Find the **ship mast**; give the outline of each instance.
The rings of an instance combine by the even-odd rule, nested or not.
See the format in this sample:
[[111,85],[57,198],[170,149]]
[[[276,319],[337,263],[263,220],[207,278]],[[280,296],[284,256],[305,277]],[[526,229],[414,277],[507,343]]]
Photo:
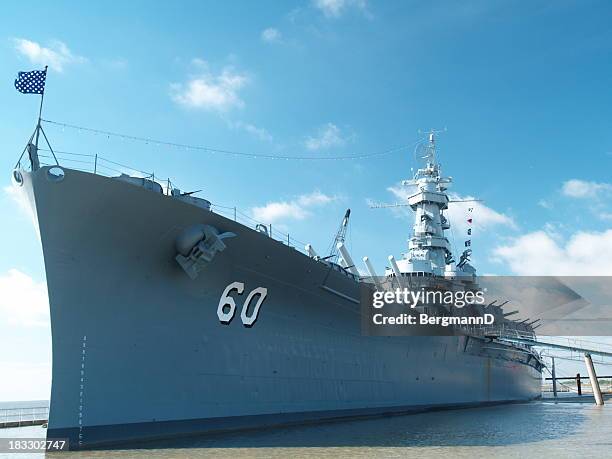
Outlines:
[[448,184],[453,180],[449,177],[442,177],[441,168],[437,160],[435,132],[431,131],[426,142],[421,148],[421,158],[425,163],[424,167],[418,169],[411,180],[403,180],[401,185],[415,187],[414,192],[408,198],[408,204],[415,213],[415,219],[411,236],[408,242],[408,251],[401,260],[397,261],[397,266],[403,275],[429,275],[444,276],[448,265],[454,265],[450,244],[445,235],[445,230],[450,229],[450,224],[442,212],[448,208],[449,198],[446,192]]
[[452,179],[442,177],[440,165],[437,161],[435,134],[432,130],[429,135],[428,142],[425,146],[423,158],[426,163],[424,168],[418,169],[412,180],[404,181],[402,184],[416,186],[416,192],[408,198],[408,203],[415,212],[415,222],[413,226],[413,233],[408,245],[409,252],[405,256],[409,262],[413,271],[440,275],[444,274],[445,266],[451,258],[450,244],[443,231],[451,227],[442,212],[448,207],[449,198],[445,192]]

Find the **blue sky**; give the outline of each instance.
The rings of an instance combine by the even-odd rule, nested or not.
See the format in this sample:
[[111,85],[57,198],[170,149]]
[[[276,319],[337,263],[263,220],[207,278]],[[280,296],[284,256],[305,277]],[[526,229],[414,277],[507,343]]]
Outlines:
[[[44,269],[41,250],[31,223],[10,192],[10,172],[34,126],[39,98],[20,94],[12,87],[16,72],[50,66],[43,116],[52,120],[163,140],[252,153],[320,157],[372,153],[416,142],[422,129],[448,128],[439,138],[439,154],[445,173],[454,177],[453,193],[484,199],[475,209],[474,262],[480,273],[512,274],[612,274],[612,166],[612,24],[612,4],[594,1],[505,1],[431,2],[344,0],[306,0],[291,2],[183,2],[181,6],[143,2],[85,4],[43,1],[26,9],[14,2],[4,5],[0,21],[0,135],[2,139],[0,213],[4,216],[0,241],[0,347],[6,352],[8,341],[20,340],[24,346],[10,355],[0,354],[0,363],[15,372],[15,361],[30,367],[23,371],[47,371],[48,328],[43,307],[22,305],[26,290],[31,303],[44,301]],[[346,207],[353,209],[349,243],[354,260],[368,255],[382,272],[387,254],[402,255],[413,222],[404,211],[368,208],[368,202],[396,202],[402,195],[398,182],[410,176],[415,163],[411,149],[363,160],[333,161],[255,160],[127,141],[50,126],[46,130],[56,150],[94,154],[170,178],[183,190],[203,189],[202,195],[215,203],[234,206],[326,252]],[[465,208],[457,204],[451,215],[457,247],[461,244]],[[35,398],[36,388],[20,389],[16,384],[1,389],[10,397]],[[26,310],[17,320],[15,308]]]

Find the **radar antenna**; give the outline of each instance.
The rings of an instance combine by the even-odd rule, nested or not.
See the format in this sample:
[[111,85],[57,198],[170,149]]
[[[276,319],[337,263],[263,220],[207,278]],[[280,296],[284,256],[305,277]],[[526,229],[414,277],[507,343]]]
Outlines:
[[[442,129],[432,129],[426,132],[427,134],[427,138],[422,140],[415,146],[414,155],[415,164],[420,164],[424,161],[427,167],[433,167],[437,165],[436,151],[435,138],[436,134],[446,132],[446,128]],[[424,134],[424,131],[420,130],[419,129],[418,134]]]

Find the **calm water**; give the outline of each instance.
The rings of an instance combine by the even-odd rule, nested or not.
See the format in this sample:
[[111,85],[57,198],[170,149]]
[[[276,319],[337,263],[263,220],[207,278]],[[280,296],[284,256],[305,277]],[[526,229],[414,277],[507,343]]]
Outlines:
[[[590,403],[557,403],[543,401],[530,403],[484,408],[460,410],[383,418],[292,427],[141,444],[130,449],[48,454],[51,458],[194,458],[207,457],[240,458],[324,457],[334,458],[357,457],[472,458],[476,457],[559,458],[579,457],[584,458],[597,458],[612,457],[612,405],[597,407]],[[43,437],[45,430],[38,426],[13,429],[0,429],[0,437]],[[3,456],[18,459],[45,457],[43,454],[21,454]]]
[[39,400],[37,401],[12,401],[4,402],[0,401],[0,409],[26,408],[29,407],[49,406],[49,400]]

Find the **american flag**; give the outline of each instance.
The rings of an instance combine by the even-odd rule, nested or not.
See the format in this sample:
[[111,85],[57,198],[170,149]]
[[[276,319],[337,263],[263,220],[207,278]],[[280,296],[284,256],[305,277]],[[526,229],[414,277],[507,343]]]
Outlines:
[[19,72],[14,83],[17,90],[22,93],[27,94],[44,94],[44,89],[46,77],[46,69],[44,70],[37,70],[26,72]]

